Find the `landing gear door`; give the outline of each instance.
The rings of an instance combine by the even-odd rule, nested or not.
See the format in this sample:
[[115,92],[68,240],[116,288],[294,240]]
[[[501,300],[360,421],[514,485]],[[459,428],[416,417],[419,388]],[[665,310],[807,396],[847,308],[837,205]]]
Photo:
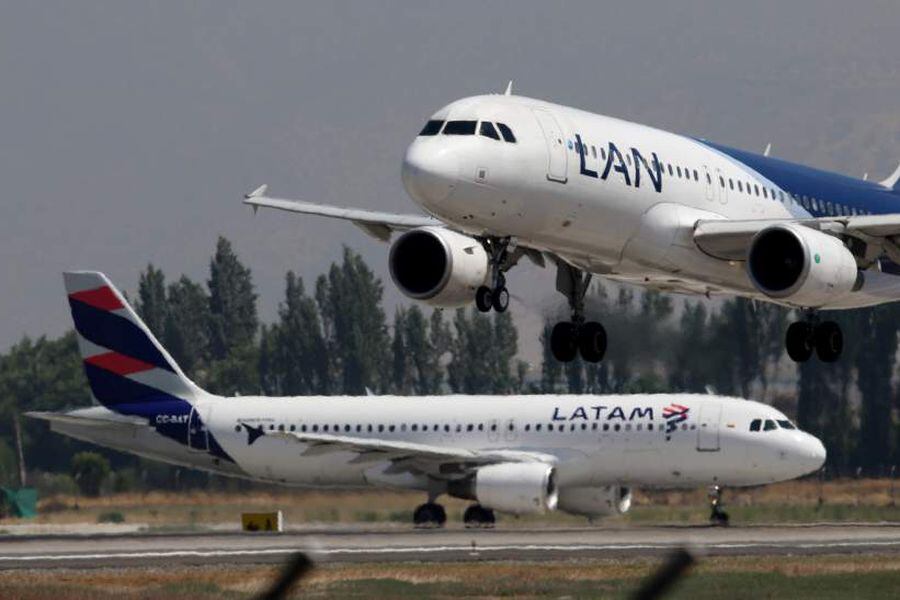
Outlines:
[[721,402],[715,401],[704,401],[701,405],[699,413],[697,433],[697,451],[720,451],[720,441],[719,430],[722,408]]
[[[196,406],[193,407],[189,418],[188,427],[188,445],[189,449],[199,452],[207,452],[209,449],[209,438],[207,426],[201,418]],[[209,411],[206,411],[206,418],[209,419]]]
[[548,151],[547,180],[563,183],[567,182],[567,162],[568,158],[565,141],[565,137],[555,117],[547,111],[539,109],[532,110],[539,123],[545,139]]

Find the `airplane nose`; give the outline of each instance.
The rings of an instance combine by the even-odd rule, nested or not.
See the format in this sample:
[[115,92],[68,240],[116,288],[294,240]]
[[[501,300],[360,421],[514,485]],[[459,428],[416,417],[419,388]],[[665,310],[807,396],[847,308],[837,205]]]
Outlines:
[[453,191],[457,183],[459,175],[459,162],[452,149],[447,148],[433,142],[427,143],[415,141],[407,150],[402,167],[402,179],[404,187],[409,195],[414,199],[423,204],[434,204],[439,203],[447,199]]
[[819,470],[825,463],[827,456],[827,452],[821,441],[811,435],[813,443],[811,445],[810,454],[811,462],[813,466],[813,471]]

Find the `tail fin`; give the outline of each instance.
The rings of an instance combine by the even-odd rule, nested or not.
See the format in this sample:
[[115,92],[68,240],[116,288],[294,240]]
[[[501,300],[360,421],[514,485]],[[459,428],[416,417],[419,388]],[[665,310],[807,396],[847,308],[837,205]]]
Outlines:
[[886,179],[880,183],[885,187],[891,189],[895,192],[900,193],[900,166],[898,166],[896,170]]
[[63,273],[72,315],[77,333],[85,371],[93,396],[104,406],[119,413],[146,416],[157,413],[168,404],[192,403],[202,391],[190,381],[137,315],[121,294],[103,273],[87,271]]

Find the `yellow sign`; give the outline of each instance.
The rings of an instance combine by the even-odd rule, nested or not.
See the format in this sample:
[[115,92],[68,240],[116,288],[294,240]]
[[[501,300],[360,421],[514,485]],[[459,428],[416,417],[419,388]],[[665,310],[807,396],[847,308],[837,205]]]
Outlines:
[[242,513],[241,517],[242,523],[242,529],[245,531],[258,532],[283,532],[283,522],[282,511],[279,510],[274,512],[250,513]]

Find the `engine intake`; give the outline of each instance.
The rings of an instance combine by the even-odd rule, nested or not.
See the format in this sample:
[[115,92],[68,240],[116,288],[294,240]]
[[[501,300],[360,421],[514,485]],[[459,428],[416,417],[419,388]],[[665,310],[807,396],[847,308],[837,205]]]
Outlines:
[[407,231],[395,241],[390,250],[389,267],[392,279],[399,289],[408,297],[442,307],[453,307],[465,305],[473,301],[476,289],[485,283],[489,274],[489,262],[487,254],[480,242],[471,237],[439,227],[424,227]]
[[751,243],[746,264],[749,277],[757,289],[771,298],[782,299],[795,306],[810,307],[820,307],[846,294],[859,289],[862,284],[862,274],[858,271],[854,255],[835,237],[801,225],[789,223],[773,225],[758,232]]

